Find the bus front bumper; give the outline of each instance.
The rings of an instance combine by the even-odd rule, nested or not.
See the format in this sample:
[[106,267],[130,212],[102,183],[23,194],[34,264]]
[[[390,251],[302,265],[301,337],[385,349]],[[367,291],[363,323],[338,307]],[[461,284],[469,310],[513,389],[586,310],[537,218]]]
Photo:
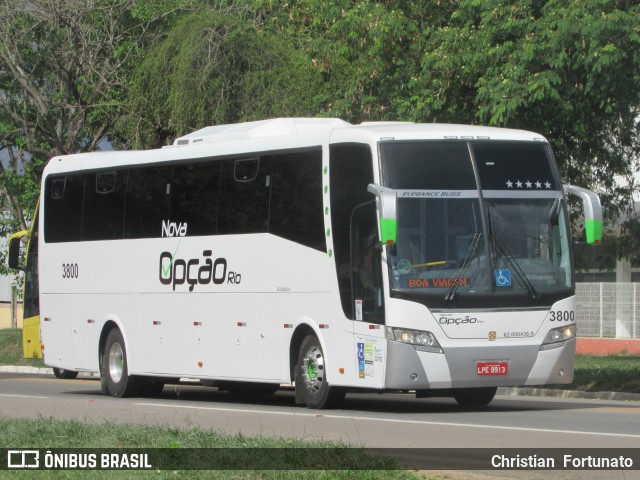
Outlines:
[[[387,346],[387,359],[385,373],[385,389],[394,390],[416,390],[485,387],[490,386],[515,386],[571,383],[573,379],[576,339],[574,338],[547,350],[541,350],[539,345],[490,345],[474,346],[466,345],[445,348],[443,353],[433,353],[418,351],[410,344],[389,340]],[[481,365],[501,366],[494,371],[482,371]]]

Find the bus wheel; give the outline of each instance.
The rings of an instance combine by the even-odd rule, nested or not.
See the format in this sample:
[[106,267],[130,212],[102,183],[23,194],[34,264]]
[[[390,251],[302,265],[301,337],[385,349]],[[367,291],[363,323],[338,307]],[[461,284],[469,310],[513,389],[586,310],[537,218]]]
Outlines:
[[101,376],[103,376],[107,387],[108,394],[115,397],[122,397],[135,396],[139,391],[139,382],[137,378],[133,377],[128,374],[128,368],[125,344],[121,332],[117,328],[111,330],[108,335],[106,340],[104,353],[102,357],[103,364],[101,370]]
[[497,391],[497,387],[481,387],[477,388],[463,388],[454,390],[454,397],[460,406],[473,408],[476,407],[480,407],[488,405],[493,399]]
[[320,409],[336,407],[344,398],[345,394],[344,389],[329,386],[326,376],[324,356],[319,340],[314,335],[310,335],[304,338],[299,351],[295,383],[296,395],[307,407]]
[[55,367],[52,368],[54,374],[56,378],[63,379],[74,379],[78,376],[78,372]]

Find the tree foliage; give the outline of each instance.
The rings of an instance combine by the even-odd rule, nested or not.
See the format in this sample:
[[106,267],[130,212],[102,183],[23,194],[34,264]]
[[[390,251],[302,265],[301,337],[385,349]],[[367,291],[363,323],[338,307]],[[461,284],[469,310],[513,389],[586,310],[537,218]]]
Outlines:
[[432,33],[429,50],[424,52],[421,71],[412,98],[433,98],[436,92],[448,99],[440,105],[422,105],[412,100],[401,107],[417,120],[441,115],[454,98],[464,98],[468,103],[470,116],[464,119],[485,124],[525,128],[543,133],[552,143],[565,181],[594,188],[601,192],[611,218],[618,218],[621,208],[629,204],[631,189],[616,182],[618,176],[632,179],[639,153],[638,120],[640,101],[640,7],[635,2],[574,0],[570,2],[521,0],[507,4],[494,0],[479,2],[462,2],[463,8],[454,13],[448,26]]
[[[473,123],[530,129],[546,136],[552,144],[565,182],[592,188],[601,193],[609,220],[626,215],[622,230],[624,237],[617,242],[618,255],[631,252],[640,244],[640,228],[631,207],[640,150],[640,6],[636,0],[423,0],[227,0],[209,1],[129,0],[0,0],[3,23],[0,29],[0,124],[3,147],[11,147],[3,165],[13,171],[28,167],[36,179],[43,160],[54,154],[94,150],[107,131],[115,144],[147,148],[170,143],[174,137],[207,125],[282,116],[336,116],[349,121],[378,120]],[[1,184],[18,208],[25,203],[16,192],[22,187],[15,176]]]
[[[251,0],[255,17],[266,30],[293,32],[304,38],[308,55],[324,74],[328,88],[324,91],[326,112],[352,121],[394,119],[428,122],[474,123],[536,130],[551,141],[565,182],[596,189],[602,196],[606,217],[612,224],[622,215],[633,215],[634,178],[640,154],[640,4],[627,0],[513,0],[407,1],[293,0],[285,4],[274,0]],[[638,241],[631,238],[618,242],[619,255],[631,253]],[[639,229],[623,223],[622,232],[635,237]]]
[[128,87],[131,68],[149,45],[154,43],[182,5],[189,1],[176,2],[165,0],[0,0],[0,149],[2,161],[1,192],[5,214],[0,219],[0,233],[4,236],[17,228],[25,228],[33,211],[38,194],[41,171],[46,160],[55,155],[95,150],[110,132],[121,111],[122,103]]
[[319,87],[320,77],[303,56],[290,46],[284,37],[258,31],[249,23],[220,9],[204,9],[185,17],[170,31],[165,40],[150,50],[134,74],[131,92],[127,105],[129,114],[119,127],[130,136],[132,144],[137,147],[159,147],[179,136],[207,125],[221,124],[283,116],[314,116],[319,112],[314,102],[314,92]]
[[294,0],[285,4],[276,0],[252,0],[245,3],[254,15],[254,20],[261,28],[282,34],[295,35],[304,47],[309,59],[323,77],[323,88],[318,94],[319,104],[328,115],[339,117],[349,121],[396,119],[398,115],[396,101],[408,94],[407,86],[419,60],[416,42],[421,43],[420,32],[421,19],[414,15],[417,11],[416,3],[422,4],[419,8],[438,12],[436,2],[431,0],[424,2],[394,1],[377,2],[369,1],[334,0],[327,2],[316,0]]

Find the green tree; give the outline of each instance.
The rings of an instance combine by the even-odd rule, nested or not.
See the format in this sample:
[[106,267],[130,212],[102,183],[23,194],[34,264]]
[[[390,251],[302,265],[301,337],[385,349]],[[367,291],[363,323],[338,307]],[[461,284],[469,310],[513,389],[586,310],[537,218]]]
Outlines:
[[[242,1],[264,29],[299,35],[308,55],[325,78],[327,89],[323,91],[325,114],[340,116],[351,121],[394,119],[427,122],[475,123],[534,130],[546,136],[552,144],[565,182],[596,189],[603,199],[606,219],[613,224],[623,215],[634,215],[632,197],[640,150],[639,128],[640,106],[640,4],[630,0],[516,0],[508,3],[501,0],[429,0],[422,2],[379,0],[294,0],[285,3],[274,0]],[[631,237],[617,243],[618,256],[630,254],[639,243],[639,227],[626,222],[622,232]]]
[[[460,8],[452,14],[450,24],[431,33],[422,60],[422,68],[413,85],[411,98],[401,105],[401,112],[412,119],[420,121],[436,117],[452,121],[462,120],[492,125],[531,129],[544,134],[552,143],[565,181],[595,188],[601,193],[610,219],[616,219],[630,204],[633,182],[624,187],[617,181],[621,178],[631,179],[637,167],[639,147],[638,117],[640,112],[640,6],[635,2],[608,0],[594,2],[586,0],[550,1],[519,0],[508,4],[497,0],[479,1],[460,1]],[[455,100],[463,98],[465,106]],[[426,101],[435,97],[440,102]]]
[[150,50],[134,73],[131,90],[127,103],[128,114],[120,124],[121,131],[130,138],[133,146],[140,148],[159,147],[168,143],[174,138],[207,125],[221,124],[283,116],[301,116],[316,115],[318,110],[315,100],[316,92],[320,87],[320,77],[303,55],[296,50],[284,35],[276,36],[256,30],[253,25],[222,9],[204,9],[180,20],[163,41]]
[[356,123],[365,120],[398,120],[397,101],[408,94],[407,87],[419,62],[422,29],[425,22],[439,21],[441,9],[437,0],[429,0],[422,2],[403,1],[339,0],[295,0],[284,3],[273,0],[241,1],[254,16],[254,21],[266,30],[295,36],[305,50],[309,59],[323,78],[323,87],[318,93],[319,106],[326,115],[335,116]]
[[0,197],[4,214],[0,218],[0,235],[5,236],[15,230],[27,227],[38,196],[41,171],[46,161],[55,155],[95,150],[106,137],[112,135],[112,127],[121,114],[130,72],[147,46],[156,42],[176,15],[190,1],[150,0],[0,0],[0,140],[0,154],[2,170],[0,174]]

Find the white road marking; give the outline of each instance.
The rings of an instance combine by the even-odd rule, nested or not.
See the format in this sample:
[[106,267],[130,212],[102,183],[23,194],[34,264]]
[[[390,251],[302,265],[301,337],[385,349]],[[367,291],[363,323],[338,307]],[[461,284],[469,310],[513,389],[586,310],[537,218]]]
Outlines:
[[0,394],[0,397],[10,397],[25,398],[44,399],[46,399],[50,397],[38,396],[23,395],[11,394]]
[[208,407],[152,403],[134,403],[134,405],[173,408],[228,412],[239,413],[247,413],[277,415],[291,415],[308,417],[327,418],[333,419],[380,422],[410,424],[419,425],[442,426],[501,430],[563,434],[601,436],[612,437],[635,438],[640,438],[640,435],[599,432],[545,429],[520,427],[513,427],[492,425],[470,424],[447,422],[438,422],[428,421],[395,419],[358,416],[336,415],[317,413],[281,412],[250,409],[240,409],[216,407]]

